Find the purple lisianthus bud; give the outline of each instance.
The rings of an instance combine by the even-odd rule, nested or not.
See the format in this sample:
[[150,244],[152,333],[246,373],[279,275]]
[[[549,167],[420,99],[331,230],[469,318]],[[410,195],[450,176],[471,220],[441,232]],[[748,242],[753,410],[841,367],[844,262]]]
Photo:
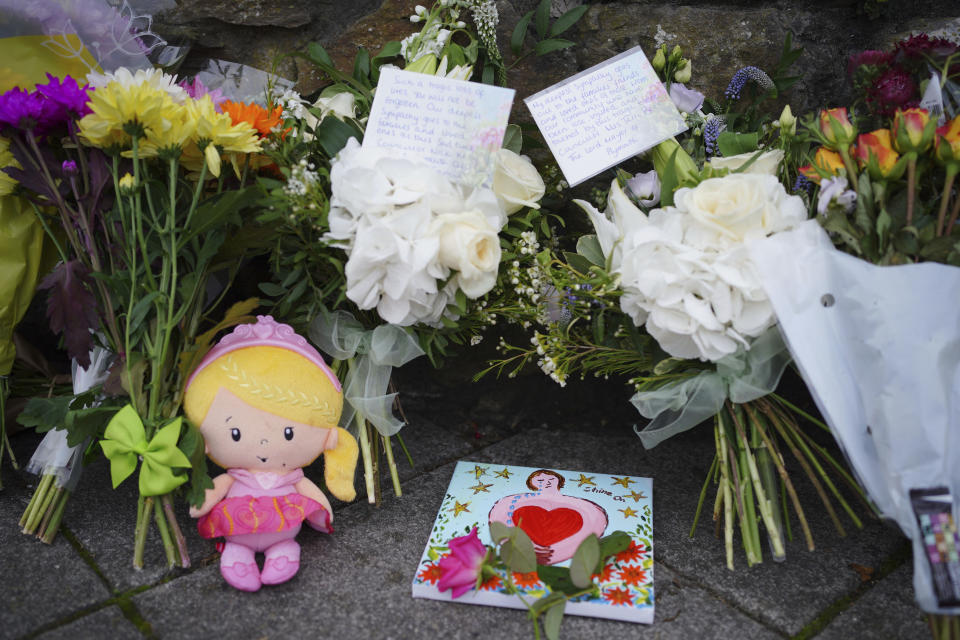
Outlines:
[[675,82],[670,85],[669,94],[670,98],[681,112],[688,113],[693,113],[703,105],[705,95],[695,90],[687,88],[684,84]]
[[646,207],[651,207],[655,205],[659,202],[661,193],[661,187],[659,178],[655,170],[648,171],[650,172],[636,174],[634,177],[627,181],[627,187],[630,193],[638,200],[640,204]]
[[74,177],[78,175],[78,166],[76,162],[72,160],[64,160],[61,166],[61,169],[64,176],[69,178]]

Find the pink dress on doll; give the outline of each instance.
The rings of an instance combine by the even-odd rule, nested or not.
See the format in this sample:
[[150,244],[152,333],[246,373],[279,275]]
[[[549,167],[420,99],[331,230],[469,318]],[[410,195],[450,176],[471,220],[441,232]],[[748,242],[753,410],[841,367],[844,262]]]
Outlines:
[[[305,520],[314,528],[326,533],[332,532],[329,512],[318,502],[299,494],[294,485],[305,476],[301,468],[284,475],[268,472],[253,472],[243,469],[236,468],[226,471],[234,480],[224,499],[197,522],[200,535],[206,538],[225,537],[228,542],[235,542],[263,552],[272,542],[264,547],[261,541],[276,541],[294,538]],[[280,536],[263,534],[285,534]]]

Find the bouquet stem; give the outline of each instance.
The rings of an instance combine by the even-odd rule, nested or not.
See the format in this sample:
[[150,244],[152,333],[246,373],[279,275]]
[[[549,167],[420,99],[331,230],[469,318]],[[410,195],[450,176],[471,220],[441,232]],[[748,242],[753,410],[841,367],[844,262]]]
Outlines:
[[149,530],[151,519],[155,520],[163,545],[168,567],[180,566],[186,568],[190,566],[190,561],[186,547],[186,543],[178,524],[174,513],[170,494],[165,494],[161,496],[139,496],[137,520],[134,537],[134,553],[133,566],[137,569],[142,569],[144,564],[144,552],[147,534]]
[[372,456],[370,443],[368,438],[366,420],[358,413],[354,413],[354,419],[358,433],[358,439],[361,451],[361,455],[364,466],[364,475],[366,491],[369,503],[374,504],[376,501],[374,486],[374,480]]
[[390,471],[393,488],[396,497],[401,497],[402,495],[399,478],[398,471],[393,454],[391,441],[389,437],[381,435],[381,443],[385,452],[389,469]]
[[31,528],[35,527],[34,521],[36,517],[35,514],[40,512],[40,507],[46,497],[49,487],[53,482],[54,476],[46,473],[42,477],[25,511],[18,524],[23,528],[23,533],[32,533]]
[[149,523],[149,519],[152,514],[153,504],[154,500],[153,497],[144,497],[141,493],[138,497],[138,511],[134,539],[134,552],[133,565],[135,569],[142,569],[144,565],[143,559],[145,544]]
[[930,627],[932,636],[936,640],[960,640],[960,617],[934,614],[928,614],[928,623]]

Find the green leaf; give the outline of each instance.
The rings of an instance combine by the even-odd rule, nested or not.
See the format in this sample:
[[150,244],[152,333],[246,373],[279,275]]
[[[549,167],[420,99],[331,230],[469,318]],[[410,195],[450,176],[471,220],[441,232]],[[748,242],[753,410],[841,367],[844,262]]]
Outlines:
[[535,616],[539,616],[559,602],[566,602],[566,599],[562,593],[554,592],[537,599],[530,607],[530,613]]
[[514,124],[508,124],[505,131],[502,147],[518,154],[521,152],[523,140],[522,131],[518,125]]
[[758,147],[759,139],[758,133],[740,133],[724,131],[717,138],[717,146],[723,156],[731,156],[756,151]]
[[160,291],[152,291],[138,301],[130,312],[129,319],[129,324],[131,332],[136,331],[153,305],[153,301],[162,295]]
[[282,297],[286,292],[286,288],[271,282],[262,282],[258,284],[258,288],[265,294],[271,297]]
[[515,56],[519,56],[524,41],[527,34],[528,28],[534,13],[533,11],[529,11],[520,19],[511,36],[510,46],[512,51]]
[[493,65],[488,64],[484,66],[481,79],[483,84],[493,85],[495,81],[495,71]]
[[593,234],[590,234],[579,237],[576,245],[577,253],[585,258],[593,264],[601,267],[605,265],[605,259],[597,236]]
[[65,429],[65,419],[73,396],[56,396],[48,398],[33,397],[28,400],[24,408],[17,417],[17,421],[23,426],[36,428],[37,432],[42,433],[55,428]]
[[536,552],[533,543],[527,534],[520,527],[512,527],[509,533],[509,539],[501,545],[500,555],[505,564],[514,572],[525,573],[537,570]]
[[510,537],[510,528],[502,522],[494,521],[489,523],[489,529],[492,541],[498,545],[503,540]]
[[401,43],[398,41],[391,41],[386,43],[385,43],[377,55],[373,59],[373,61],[382,63],[401,54]]
[[581,5],[566,12],[557,19],[550,28],[549,35],[553,37],[565,32],[577,22],[589,8],[589,5]]
[[205,200],[199,205],[192,218],[190,227],[186,229],[180,240],[179,246],[183,247],[194,238],[203,235],[211,229],[223,226],[226,221],[234,217],[239,224],[239,212],[254,205],[261,194],[258,185],[252,185],[238,190],[229,190]]
[[67,442],[68,446],[79,446],[89,439],[98,439],[117,410],[117,406],[102,406],[72,410],[67,414],[65,423],[68,434]]
[[544,617],[543,625],[545,634],[548,640],[559,640],[559,632],[563,617],[565,608],[566,600],[562,600],[548,608]]
[[455,297],[455,303],[458,310],[461,314],[466,314],[467,308],[467,299],[466,295],[463,290],[458,288]]
[[345,146],[349,138],[353,137],[360,140],[360,135],[353,127],[329,114],[315,129],[315,138],[327,155],[332,159]]
[[570,252],[563,252],[564,259],[568,265],[578,272],[583,273],[589,272],[592,263],[584,257],[578,254]]
[[534,50],[536,55],[541,56],[554,51],[570,47],[576,44],[572,41],[556,38],[558,39],[552,39],[542,40],[536,43]]
[[547,36],[549,28],[549,16],[551,5],[551,0],[542,0],[536,8],[535,21],[535,25],[538,37],[541,40]]
[[308,57],[315,63],[322,66],[327,66],[331,68],[335,68],[333,61],[320,43],[316,42],[308,44]]
[[572,583],[583,590],[592,584],[592,575],[600,559],[600,553],[599,540],[595,534],[591,534],[581,542],[571,559],[570,570],[570,575]]
[[600,553],[600,560],[595,568],[594,573],[599,573],[603,566],[605,560],[611,556],[622,552],[629,548],[632,539],[630,535],[623,531],[614,531],[611,534],[600,539],[599,543]]
[[364,48],[360,48],[357,53],[355,59],[353,73],[353,78],[366,86],[370,86],[369,78],[371,69],[369,52]]
[[577,594],[581,589],[572,583],[570,576],[570,570],[566,568],[562,567],[544,565],[537,567],[538,576],[551,590],[569,595]]

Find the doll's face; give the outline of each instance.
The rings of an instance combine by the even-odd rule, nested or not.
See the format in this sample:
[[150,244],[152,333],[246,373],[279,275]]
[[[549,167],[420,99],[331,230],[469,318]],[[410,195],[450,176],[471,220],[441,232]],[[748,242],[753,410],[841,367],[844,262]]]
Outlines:
[[205,440],[207,456],[223,468],[241,468],[253,471],[268,471],[276,473],[286,473],[311,464],[324,450],[336,446],[336,430],[316,427],[288,419],[251,406],[226,389],[220,389],[214,399],[200,428]]
[[531,478],[530,483],[537,489],[541,491],[548,490],[556,490],[558,485],[558,480],[553,474],[540,473]]

